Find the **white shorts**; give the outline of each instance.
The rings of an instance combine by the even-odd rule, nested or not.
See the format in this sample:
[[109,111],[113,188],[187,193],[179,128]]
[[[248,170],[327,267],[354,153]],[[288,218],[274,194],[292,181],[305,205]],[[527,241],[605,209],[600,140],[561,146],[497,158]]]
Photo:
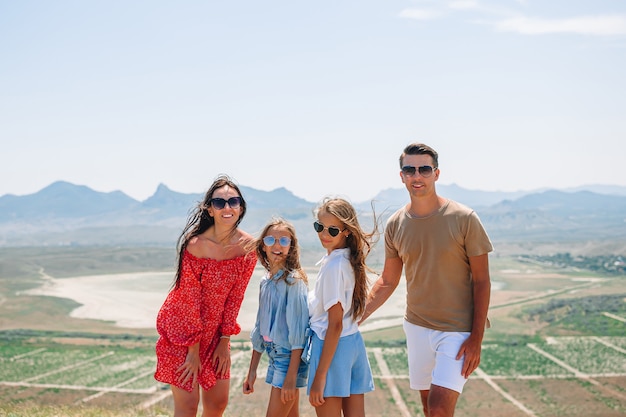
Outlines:
[[434,330],[415,325],[404,320],[403,326],[407,341],[407,351],[409,367],[410,388],[414,390],[430,390],[431,384],[447,388],[461,393],[467,380],[462,374],[462,370],[464,359],[456,360],[457,355],[462,344],[469,336],[471,332],[446,332]]

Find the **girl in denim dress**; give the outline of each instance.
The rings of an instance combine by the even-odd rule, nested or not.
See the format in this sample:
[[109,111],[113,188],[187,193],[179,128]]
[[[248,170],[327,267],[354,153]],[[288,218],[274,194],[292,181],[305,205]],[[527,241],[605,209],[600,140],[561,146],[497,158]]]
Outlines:
[[300,265],[298,244],[294,227],[288,222],[282,219],[274,219],[264,229],[256,243],[256,250],[258,258],[267,271],[260,284],[259,306],[255,325],[251,333],[253,349],[249,370],[243,384],[243,394],[253,393],[257,369],[263,351],[268,352],[269,360],[266,382],[272,386],[266,415],[274,417],[284,416],[295,417],[299,416],[299,388],[307,386],[308,363],[301,359],[308,335],[308,325],[309,319],[307,293],[307,277]]

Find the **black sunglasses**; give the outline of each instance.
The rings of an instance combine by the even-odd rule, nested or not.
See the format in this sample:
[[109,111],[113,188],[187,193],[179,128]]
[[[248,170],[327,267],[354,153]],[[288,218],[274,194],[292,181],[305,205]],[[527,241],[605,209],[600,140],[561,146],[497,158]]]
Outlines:
[[211,198],[210,203],[214,209],[220,210],[225,208],[225,205],[228,204],[230,208],[235,209],[241,206],[242,201],[241,197],[232,197],[227,200],[222,198]]
[[[331,227],[326,228],[330,236],[335,237],[341,232],[345,230],[345,229],[341,230],[338,228],[334,226],[329,226]],[[321,223],[320,223],[316,221],[312,224],[314,228],[317,233],[321,233],[325,228]]]
[[264,244],[268,246],[271,246],[278,242],[280,246],[285,247],[289,247],[291,243],[291,239],[287,236],[283,236],[277,239],[273,236],[265,236],[263,239]]
[[426,165],[417,167],[413,166],[403,166],[402,169],[402,173],[405,175],[409,176],[413,176],[416,174],[416,170],[422,177],[430,177],[435,169],[437,169],[438,168],[432,166]]

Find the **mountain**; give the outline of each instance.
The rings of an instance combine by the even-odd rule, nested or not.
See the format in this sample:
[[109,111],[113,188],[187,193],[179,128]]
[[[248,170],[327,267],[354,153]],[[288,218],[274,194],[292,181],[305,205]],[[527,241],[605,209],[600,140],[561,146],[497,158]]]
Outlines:
[[599,237],[614,239],[626,238],[626,196],[596,194],[588,191],[568,192],[551,190],[543,192],[527,195],[516,200],[506,200],[486,208],[480,211],[481,219],[489,231],[492,237],[501,238],[505,237],[509,239],[520,238],[539,240],[574,237],[579,239],[592,240]]
[[141,207],[145,210],[150,211],[158,211],[167,216],[176,217],[180,216],[180,213],[185,213],[194,204],[202,199],[202,194],[184,194],[173,191],[163,184],[159,184],[155,193],[150,197],[141,203]]
[[[203,193],[193,194],[177,193],[161,183],[153,195],[144,201],[137,201],[121,192],[101,193],[84,186],[58,181],[36,193],[24,196],[5,195],[0,198],[0,246],[93,244],[162,245],[174,242],[184,226],[188,214],[204,197]],[[269,192],[241,186],[241,190],[248,205],[248,214],[242,223],[251,230],[259,230],[271,216],[278,213],[294,222],[300,219],[310,219],[314,204],[297,197],[283,187]]]
[[104,214],[116,210],[127,210],[137,206],[138,202],[120,191],[105,193],[97,192],[85,186],[71,184],[67,182],[60,181],[54,183],[34,194],[23,196],[6,195],[0,198],[0,223],[4,222],[24,219],[41,220],[60,218],[74,218],[80,216]]
[[[437,191],[439,195],[462,203],[472,208],[477,209],[495,204],[505,200],[514,200],[530,193],[521,191],[509,192],[471,190],[463,188],[455,184],[437,184]],[[409,198],[405,188],[389,188],[378,193],[373,200],[377,209],[395,209],[408,202]],[[358,204],[359,208],[364,209],[371,207],[369,202]]]
[[574,218],[582,218],[608,216],[616,216],[623,218],[626,214],[626,199],[622,196],[606,195],[593,193],[589,191],[565,192],[554,190],[550,190],[544,192],[527,195],[516,200],[506,200],[491,207],[490,210],[496,210],[505,207],[509,210],[536,210],[563,215]]
[[[173,245],[184,227],[189,211],[203,199],[203,194],[187,194],[177,192],[160,183],[154,194],[144,201],[138,201],[119,191],[102,193],[83,186],[60,181],[52,184],[36,193],[24,196],[6,195],[0,197],[0,246],[83,245]],[[626,241],[626,187],[594,187],[603,191],[614,190],[614,195],[578,190],[563,191],[549,190],[530,192],[494,192],[465,189],[454,184],[437,186],[439,194],[469,206],[476,210],[495,243],[509,242]],[[249,208],[241,227],[253,234],[257,234],[272,216],[281,216],[295,224],[302,247],[318,247],[317,236],[312,227],[314,204],[296,196],[285,188],[266,191],[240,186]],[[372,203],[381,229],[387,218],[397,209],[409,201],[405,188],[381,190],[371,201],[356,204],[363,227],[369,230],[373,227]]]
[[592,185],[582,186],[564,189],[563,191],[569,192],[586,191],[591,191],[598,194],[615,195],[626,196],[626,187],[622,186],[596,184]]

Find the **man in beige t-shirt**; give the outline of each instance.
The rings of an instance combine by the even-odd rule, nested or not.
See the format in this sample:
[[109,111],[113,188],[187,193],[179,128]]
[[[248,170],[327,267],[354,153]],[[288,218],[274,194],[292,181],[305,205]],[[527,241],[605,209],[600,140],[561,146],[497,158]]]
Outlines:
[[435,185],[439,177],[438,154],[428,145],[415,143],[407,146],[400,157],[401,178],[409,193],[411,202],[390,216],[385,231],[385,262],[383,271],[373,288],[362,322],[388,299],[399,283],[404,267],[407,284],[407,304],[404,326],[407,339],[410,385],[412,389],[419,390],[426,417],[441,416],[452,416],[459,396],[468,377],[479,366],[482,340],[487,323],[487,314],[490,297],[490,283],[488,254],[494,249],[476,213],[468,207],[437,195]]

